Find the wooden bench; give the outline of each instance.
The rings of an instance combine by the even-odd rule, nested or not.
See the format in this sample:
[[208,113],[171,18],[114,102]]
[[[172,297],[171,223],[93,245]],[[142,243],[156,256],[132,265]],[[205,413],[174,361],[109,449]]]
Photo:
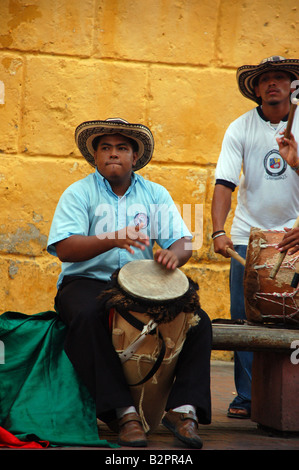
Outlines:
[[230,321],[220,320],[212,321],[213,341],[213,350],[229,350],[234,351],[238,350],[255,351],[270,351],[290,353],[292,349],[292,343],[299,340],[299,329],[294,329],[278,326],[271,325],[267,326],[263,324],[253,324],[247,321],[235,323]]
[[251,420],[265,427],[280,431],[299,432],[299,367],[296,350],[299,346],[299,329],[281,326],[253,324],[246,322],[234,324],[228,321],[212,321],[213,341],[212,350],[253,351],[252,382],[252,399]]

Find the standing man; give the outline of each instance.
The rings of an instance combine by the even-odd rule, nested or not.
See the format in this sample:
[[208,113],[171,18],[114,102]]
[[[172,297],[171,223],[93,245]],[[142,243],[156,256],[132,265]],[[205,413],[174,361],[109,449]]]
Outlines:
[[[292,227],[299,213],[299,155],[294,150],[295,141],[299,140],[299,112],[295,113],[292,130],[293,130],[292,141],[283,138],[283,133],[286,127],[290,105],[291,82],[299,78],[299,60],[273,56],[263,60],[259,65],[244,65],[237,70],[237,80],[240,92],[246,97],[257,103],[256,107],[241,116],[229,125],[224,137],[215,175],[216,181],[212,203],[213,239],[215,252],[227,258],[227,247],[232,248],[245,258],[251,227],[258,227],[265,230],[273,229],[282,230],[286,227]],[[237,396],[229,406],[228,417],[249,418],[251,411],[251,374],[252,352],[235,352],[235,381]],[[230,279],[231,313],[232,319],[246,319],[245,313],[243,284],[244,268],[238,261],[231,259]],[[239,186],[238,197],[230,237],[226,233],[224,229],[226,220],[231,207],[232,192]]]

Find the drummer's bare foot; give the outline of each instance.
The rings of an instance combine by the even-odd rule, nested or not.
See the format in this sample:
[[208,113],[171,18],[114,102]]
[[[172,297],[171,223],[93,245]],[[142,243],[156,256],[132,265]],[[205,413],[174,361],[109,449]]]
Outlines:
[[242,408],[236,408],[230,407],[228,410],[227,415],[228,417],[233,418],[245,419],[250,418],[250,412],[246,409]]
[[167,428],[181,441],[189,447],[197,448],[200,449],[203,444],[197,432],[198,426],[198,422],[196,414],[192,412],[186,413],[175,412],[171,410],[166,413],[166,414],[162,420],[162,424]]
[[123,446],[138,447],[143,447],[147,446],[146,436],[143,429],[142,425],[141,420],[137,413],[127,413],[120,419],[119,424],[119,430],[120,428],[118,439],[118,444]]

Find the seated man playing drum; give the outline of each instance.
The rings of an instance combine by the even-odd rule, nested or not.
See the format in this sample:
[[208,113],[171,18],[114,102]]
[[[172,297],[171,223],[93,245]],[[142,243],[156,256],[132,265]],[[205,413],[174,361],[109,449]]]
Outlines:
[[[167,270],[173,270],[185,264],[191,256],[190,241],[191,236],[166,189],[160,185],[146,180],[135,172],[146,165],[152,158],[154,143],[151,131],[144,125],[128,123],[122,119],[108,119],[103,121],[85,122],[78,126],[75,133],[76,142],[81,153],[95,169],[93,173],[73,184],[62,194],[55,212],[48,240],[48,251],[63,262],[57,285],[58,289],[55,301],[55,306],[61,318],[68,326],[65,350],[70,360],[95,401],[97,418],[107,423],[118,420],[118,444],[128,446],[146,446],[146,436],[136,409],[117,353],[112,344],[109,314],[99,309],[99,295],[106,287],[113,273],[133,260],[153,259]],[[175,379],[167,400],[166,411],[162,423],[189,447],[202,448],[202,442],[198,434],[198,423],[207,424],[211,423],[210,378],[211,326],[209,316],[200,308],[200,321],[187,332],[185,341],[176,364]],[[156,241],[160,248],[153,255],[153,246]]]

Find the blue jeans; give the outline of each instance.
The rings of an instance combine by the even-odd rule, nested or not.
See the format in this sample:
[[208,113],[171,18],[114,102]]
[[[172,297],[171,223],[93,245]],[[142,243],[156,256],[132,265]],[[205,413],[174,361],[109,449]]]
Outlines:
[[[244,408],[250,412],[251,410],[251,391],[252,365],[253,353],[246,351],[236,351],[234,354],[234,372],[235,384],[237,395],[230,405],[230,407],[239,408]],[[231,311],[231,319],[246,319],[245,311],[243,281],[244,275],[244,268],[242,264],[233,258],[231,258],[230,281]],[[247,245],[237,245],[233,248],[244,258],[246,258]]]

